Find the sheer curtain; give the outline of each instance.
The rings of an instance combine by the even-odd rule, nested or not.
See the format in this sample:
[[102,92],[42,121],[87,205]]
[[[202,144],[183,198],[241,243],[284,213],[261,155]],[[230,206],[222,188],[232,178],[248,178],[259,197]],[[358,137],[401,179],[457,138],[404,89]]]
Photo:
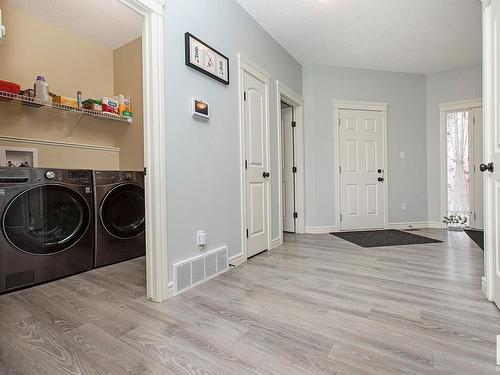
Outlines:
[[448,213],[455,213],[462,214],[468,217],[470,216],[470,180],[469,157],[469,110],[453,112],[447,113],[447,133],[448,155],[447,160],[448,182]]

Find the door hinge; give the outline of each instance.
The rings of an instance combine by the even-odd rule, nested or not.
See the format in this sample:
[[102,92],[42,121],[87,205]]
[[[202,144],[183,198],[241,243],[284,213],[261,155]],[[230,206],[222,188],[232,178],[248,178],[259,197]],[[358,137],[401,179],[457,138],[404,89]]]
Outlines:
[[473,125],[477,124],[476,123],[476,119],[477,118],[473,117]]
[[292,121],[291,125],[293,129],[294,128],[296,127],[296,121]]
[[293,167],[292,170],[293,173],[297,173],[297,167]]
[[243,94],[244,98],[244,101],[248,100],[247,99],[247,95],[245,90],[244,92],[244,96]]
[[343,216],[341,212],[340,217],[340,222],[344,221],[343,220]]
[[296,212],[293,213],[293,218],[296,218],[294,219],[298,218],[298,213]]
[[245,162],[245,169],[248,169],[248,163],[246,159]]
[[246,229],[246,238],[250,237],[249,236],[249,231],[250,230]]
[[339,174],[343,173],[342,172],[341,166],[339,166]]
[[338,119],[338,124],[339,128],[341,124],[341,120],[339,117]]
[[147,167],[144,167],[144,176],[148,175],[147,174]]

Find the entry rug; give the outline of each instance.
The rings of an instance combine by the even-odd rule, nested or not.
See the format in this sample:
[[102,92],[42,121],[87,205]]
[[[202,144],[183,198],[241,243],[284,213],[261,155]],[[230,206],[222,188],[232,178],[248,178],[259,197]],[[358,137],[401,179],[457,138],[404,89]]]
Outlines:
[[333,235],[360,246],[365,247],[399,246],[404,245],[435,243],[442,243],[442,241],[430,238],[399,230],[376,230],[372,231],[362,231],[342,232],[330,233]]
[[484,232],[480,230],[471,230],[465,229],[464,232],[481,248],[484,252]]

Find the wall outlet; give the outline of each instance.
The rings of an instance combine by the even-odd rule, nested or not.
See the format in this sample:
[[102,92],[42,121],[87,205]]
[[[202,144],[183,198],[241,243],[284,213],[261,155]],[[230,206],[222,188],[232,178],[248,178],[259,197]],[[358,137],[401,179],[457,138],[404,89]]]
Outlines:
[[406,211],[407,209],[407,205],[406,203],[402,203],[401,206],[401,211]]
[[207,235],[205,231],[204,230],[201,230],[197,231],[197,244],[198,246],[202,246],[206,245],[207,241]]

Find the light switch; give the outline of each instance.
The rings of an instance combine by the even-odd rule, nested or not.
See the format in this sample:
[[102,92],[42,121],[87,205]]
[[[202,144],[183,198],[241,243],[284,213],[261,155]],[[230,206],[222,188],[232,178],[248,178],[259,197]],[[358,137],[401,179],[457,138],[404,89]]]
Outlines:
[[406,154],[403,150],[400,154],[400,158],[403,159],[407,158],[406,157]]

